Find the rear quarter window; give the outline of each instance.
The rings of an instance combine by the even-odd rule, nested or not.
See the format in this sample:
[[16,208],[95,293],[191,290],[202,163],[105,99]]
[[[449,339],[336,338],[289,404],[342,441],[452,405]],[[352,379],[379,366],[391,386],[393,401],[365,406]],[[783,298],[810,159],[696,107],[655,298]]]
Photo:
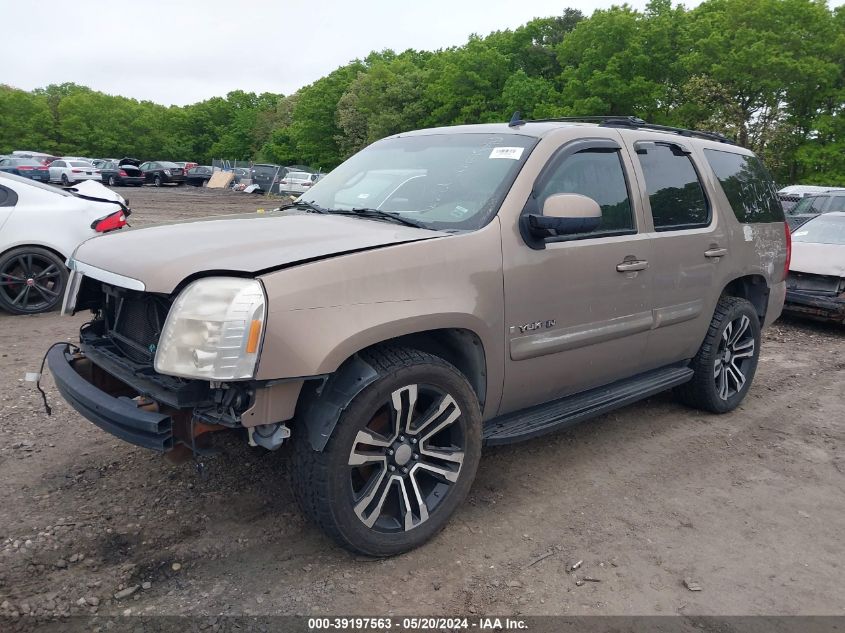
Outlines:
[[719,182],[738,221],[742,223],[764,223],[785,221],[782,207],[778,200],[775,186],[767,170],[756,156],[739,154],[732,152],[705,148],[704,154]]

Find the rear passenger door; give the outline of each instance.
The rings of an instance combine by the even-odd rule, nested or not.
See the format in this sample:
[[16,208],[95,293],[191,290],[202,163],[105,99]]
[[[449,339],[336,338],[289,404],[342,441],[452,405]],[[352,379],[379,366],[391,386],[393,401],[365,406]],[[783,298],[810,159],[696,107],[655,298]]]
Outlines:
[[722,277],[729,268],[728,261],[730,257],[727,228],[720,222],[703,184],[699,162],[703,159],[694,155],[690,147],[682,141],[666,140],[644,140],[640,134],[629,145],[643,197],[642,201],[653,247],[650,269],[653,285],[653,328],[649,335],[646,354],[648,368],[655,368],[690,358],[695,355],[707,330],[722,287]]

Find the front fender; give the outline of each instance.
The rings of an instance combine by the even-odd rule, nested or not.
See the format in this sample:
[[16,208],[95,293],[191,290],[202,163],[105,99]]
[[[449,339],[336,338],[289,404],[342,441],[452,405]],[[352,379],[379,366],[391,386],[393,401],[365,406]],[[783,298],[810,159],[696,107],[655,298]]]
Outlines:
[[268,313],[266,331],[257,373],[259,379],[289,378],[331,374],[349,358],[362,349],[400,336],[445,328],[469,330],[477,335],[485,349],[488,391],[487,405],[498,405],[503,377],[504,355],[503,293],[499,223],[495,221],[479,231],[437,239],[395,245],[374,250],[340,256],[274,272],[261,277],[268,295]]

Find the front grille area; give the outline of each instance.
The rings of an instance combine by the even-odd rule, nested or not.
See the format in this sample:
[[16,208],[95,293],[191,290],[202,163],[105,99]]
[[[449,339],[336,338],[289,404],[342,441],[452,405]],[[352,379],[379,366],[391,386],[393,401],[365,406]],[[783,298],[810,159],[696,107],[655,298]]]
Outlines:
[[144,365],[152,365],[159,340],[171,303],[169,298],[158,295],[133,291],[105,286],[105,305],[103,311],[103,333],[105,338],[110,339],[116,348],[132,361]]

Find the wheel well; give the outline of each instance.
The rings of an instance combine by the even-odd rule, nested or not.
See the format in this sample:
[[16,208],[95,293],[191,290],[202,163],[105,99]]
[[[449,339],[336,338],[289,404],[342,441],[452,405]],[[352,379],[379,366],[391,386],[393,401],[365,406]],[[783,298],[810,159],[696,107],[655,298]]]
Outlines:
[[485,352],[480,338],[470,330],[453,328],[424,331],[401,336],[383,341],[373,346],[387,345],[408,347],[435,355],[455,366],[467,379],[475,392],[482,410],[486,399],[487,377]]
[[20,244],[11,247],[0,253],[0,257],[4,256],[7,252],[21,248],[38,248],[49,251],[58,257],[63,262],[67,262],[67,257],[52,247],[41,244]]
[[760,275],[749,275],[735,279],[728,284],[723,291],[723,295],[741,298],[748,300],[753,306],[761,324],[764,322],[767,309],[770,290],[765,278]]
[[[313,450],[322,451],[336,424],[341,412],[361,390],[377,378],[377,373],[361,358],[360,352],[380,346],[399,346],[411,348],[437,356],[450,363],[466,377],[477,396],[482,410],[486,399],[487,375],[485,354],[481,340],[474,332],[463,329],[446,328],[413,333],[381,341],[361,350],[345,360],[334,373],[319,380],[310,380],[304,385],[297,401],[295,417],[305,425]],[[325,388],[335,395],[327,400],[318,398]]]

